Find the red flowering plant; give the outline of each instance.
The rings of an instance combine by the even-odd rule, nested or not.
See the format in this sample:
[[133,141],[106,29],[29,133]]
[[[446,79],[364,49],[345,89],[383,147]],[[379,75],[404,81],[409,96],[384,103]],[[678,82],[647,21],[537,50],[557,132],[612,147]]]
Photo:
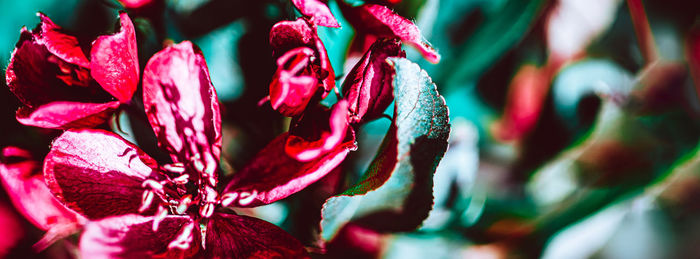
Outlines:
[[252,257],[307,257],[306,253],[301,243],[274,225],[252,217],[241,216],[220,207],[228,205],[238,198],[239,204],[249,197],[236,192],[219,195],[216,189],[218,164],[221,146],[221,123],[216,93],[209,79],[209,73],[201,52],[188,41],[165,48],[153,56],[147,64],[144,74],[144,102],[147,115],[161,147],[169,153],[173,163],[160,165],[135,145],[108,131],[88,129],[68,130],[55,140],[44,164],[44,173],[49,189],[62,203],[91,220],[86,226],[80,242],[81,254],[86,257],[129,258],[140,256],[186,257],[200,255],[211,258]]
[[[68,130],[54,140],[42,166],[26,151],[12,147],[4,149],[0,173],[14,203],[25,216],[48,234],[36,246],[41,249],[57,240],[82,230],[79,249],[82,256],[91,258],[174,257],[235,258],[244,257],[309,257],[302,243],[275,225],[253,217],[238,215],[232,208],[255,207],[284,199],[316,182],[337,168],[357,146],[355,133],[362,124],[381,117],[395,99],[397,106],[391,127],[379,155],[384,163],[375,166],[362,183],[371,182],[372,186],[354,187],[370,192],[391,181],[394,167],[400,165],[407,156],[401,145],[417,139],[405,140],[409,128],[402,116],[419,123],[416,137],[427,137],[429,144],[419,144],[435,152],[432,164],[421,177],[433,172],[446,146],[447,123],[446,108],[430,79],[414,64],[406,60],[401,44],[405,42],[415,46],[431,61],[437,62],[439,56],[422,37],[413,23],[380,5],[364,8],[376,17],[354,25],[362,35],[373,35],[375,40],[347,75],[341,89],[336,88],[335,73],[324,45],[317,33],[317,26],[339,27],[329,9],[321,1],[292,1],[305,16],[294,21],[280,21],[271,28],[269,41],[278,67],[270,83],[268,100],[274,110],[291,119],[289,130],[271,141],[241,169],[228,178],[219,178],[223,136],[218,100],[202,52],[188,41],[166,47],[151,57],[142,74],[143,110],[154,133],[158,146],[170,156],[157,161],[135,144],[112,132],[92,128],[102,123],[123,104],[129,104],[139,82],[134,28],[126,13],[121,13],[121,31],[115,35],[99,37],[92,45],[90,60],[83,56],[76,39],[64,33],[43,14],[41,26],[31,32],[24,29],[7,71],[8,85],[25,106],[17,114],[17,120],[27,125]],[[335,219],[323,212],[324,221],[333,220],[333,232],[350,218]],[[329,108],[321,103],[333,90],[339,100]],[[418,117],[404,116],[411,102]],[[414,184],[422,191],[428,183],[420,181]],[[49,208],[42,212],[33,211],[37,206]],[[45,90],[43,94],[29,94],[38,89]],[[38,200],[37,204],[27,204],[28,199]],[[408,77],[407,73],[421,75],[416,78]]]

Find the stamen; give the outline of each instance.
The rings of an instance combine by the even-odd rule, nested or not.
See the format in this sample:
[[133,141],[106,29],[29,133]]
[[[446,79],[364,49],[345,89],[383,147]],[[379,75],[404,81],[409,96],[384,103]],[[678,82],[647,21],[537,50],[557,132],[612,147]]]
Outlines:
[[159,224],[165,219],[168,214],[168,211],[163,206],[159,206],[158,208],[158,212],[155,214],[153,222],[153,228],[152,228],[154,232],[157,231]]
[[221,196],[221,197],[220,201],[222,206],[226,207],[228,206],[235,201],[238,196],[238,193],[234,192],[230,193],[227,193]]
[[142,184],[142,187],[147,188],[145,187],[149,187],[153,190],[160,193],[163,193],[163,184],[154,180],[150,179],[146,179]]
[[208,178],[209,182],[209,183],[211,186],[215,186],[217,185],[217,181],[215,177],[213,177],[213,174],[209,174]]
[[205,167],[204,163],[200,160],[200,155],[198,154],[193,157],[193,165],[196,171],[199,172],[204,172]]
[[193,239],[192,232],[194,228],[194,223],[190,223],[188,224],[182,228],[180,233],[174,240],[169,243],[168,248],[169,249],[176,248],[184,250],[190,248],[190,243],[191,243]]
[[175,178],[172,180],[175,184],[179,185],[183,185],[187,184],[188,180],[189,180],[189,176],[188,174],[184,174],[180,176]]
[[179,203],[176,209],[176,212],[179,214],[184,214],[185,212],[188,208],[192,201],[192,197],[191,195],[187,195],[183,197]]
[[140,212],[138,213],[142,213],[148,209],[151,205],[153,201],[154,196],[154,192],[150,190],[145,190],[142,196],[142,203],[138,211]]
[[162,166],[162,169],[170,172],[175,173],[181,174],[185,172],[186,169],[183,163],[178,163],[180,162],[172,164],[167,164]]
[[240,194],[240,198],[238,202],[241,206],[244,206],[250,204],[255,198],[257,194],[257,190],[253,190],[252,192],[241,192]]
[[212,216],[214,211],[215,205],[216,204],[210,203],[205,203],[207,204],[200,208],[200,215],[203,217],[208,218]]

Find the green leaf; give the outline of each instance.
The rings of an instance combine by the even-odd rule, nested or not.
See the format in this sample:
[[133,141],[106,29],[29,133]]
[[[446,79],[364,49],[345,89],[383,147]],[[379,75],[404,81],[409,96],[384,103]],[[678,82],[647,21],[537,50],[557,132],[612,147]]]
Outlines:
[[447,141],[450,130],[447,107],[443,98],[439,94],[435,85],[425,71],[416,64],[401,58],[389,58],[389,62],[396,71],[393,82],[395,101],[393,122],[375,158],[359,183],[340,195],[329,198],[323,206],[321,223],[322,237],[326,240],[331,240],[339,229],[347,222],[353,221],[379,231],[406,231],[414,229],[427,217],[433,202],[433,176],[436,168],[447,148]]

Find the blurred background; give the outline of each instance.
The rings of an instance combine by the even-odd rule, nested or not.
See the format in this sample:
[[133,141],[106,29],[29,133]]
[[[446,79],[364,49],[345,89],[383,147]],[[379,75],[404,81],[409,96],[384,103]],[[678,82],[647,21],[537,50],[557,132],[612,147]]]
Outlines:
[[[700,258],[700,166],[700,100],[700,6],[697,1],[677,0],[652,1],[630,0],[448,0],[354,1],[345,2],[376,2],[389,5],[398,13],[414,21],[442,56],[440,64],[427,63],[413,48],[406,48],[408,57],[428,72],[449,105],[451,126],[450,147],[434,175],[434,207],[418,231],[397,233],[368,233],[378,245],[372,250],[359,251],[337,239],[327,249],[329,256],[352,255],[404,258]],[[274,137],[287,130],[289,120],[257,102],[267,94],[275,66],[268,40],[270,27],[278,21],[295,19],[299,15],[289,0],[153,0],[140,7],[138,1],[94,0],[46,0],[20,1],[0,0],[0,66],[6,67],[22,26],[33,28],[40,21],[34,13],[42,11],[87,47],[96,36],[113,32],[118,26],[117,11],[127,9],[135,25],[141,66],[166,43],[191,40],[202,49],[221,102],[224,125],[223,172],[230,174],[243,166]],[[323,200],[351,186],[364,172],[392,122],[384,117],[363,126],[358,133],[358,148],[339,169],[308,188],[278,203],[239,212],[254,215],[284,228],[313,251],[322,251],[318,227]],[[69,242],[59,243],[36,255],[31,247],[44,234],[17,213],[4,190],[0,195],[0,224],[5,234],[0,240],[0,258],[74,258]],[[29,149],[39,158],[48,153],[50,141],[61,132],[19,125],[14,115],[20,103],[5,85],[0,90],[0,147],[13,145]],[[340,82],[357,59],[347,57],[355,32],[341,14],[336,0],[327,3],[343,28],[318,28]],[[110,125],[120,125],[120,134],[133,141],[157,159],[167,159],[156,146],[149,127],[144,116],[136,110],[117,114]]]

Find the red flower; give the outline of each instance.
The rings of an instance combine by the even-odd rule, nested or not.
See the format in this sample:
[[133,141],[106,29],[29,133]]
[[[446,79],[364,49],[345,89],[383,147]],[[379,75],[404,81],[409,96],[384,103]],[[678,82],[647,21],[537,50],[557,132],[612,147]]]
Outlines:
[[301,243],[279,228],[262,220],[233,214],[218,208],[231,204],[237,199],[240,203],[254,196],[237,193],[218,194],[215,188],[217,184],[217,170],[221,149],[221,123],[216,93],[209,79],[209,74],[202,53],[188,41],[165,48],[153,56],[146,66],[143,84],[145,109],[161,147],[169,152],[173,163],[160,165],[137,147],[113,133],[100,130],[69,130],[55,140],[45,161],[44,172],[50,190],[64,204],[93,221],[87,224],[80,242],[82,256],[89,258],[176,257],[202,255],[207,258],[270,257],[308,257]]
[[273,108],[286,116],[292,117],[302,113],[312,98],[320,99],[325,98],[330,91],[335,87],[335,76],[325,48],[317,34],[315,25],[302,18],[295,21],[282,21],[273,26],[270,33],[270,43],[273,49],[273,55],[277,60],[278,68],[270,85],[270,100]]
[[125,13],[120,14],[121,30],[112,35],[98,37],[92,44],[89,61],[75,37],[63,33],[61,28],[55,24],[44,14],[38,13],[41,23],[32,31],[22,28],[20,38],[12,55],[6,74],[7,85],[24,105],[17,112],[17,119],[21,124],[47,128],[91,127],[104,122],[121,103],[129,102],[136,89],[139,77],[136,40],[133,24]]

